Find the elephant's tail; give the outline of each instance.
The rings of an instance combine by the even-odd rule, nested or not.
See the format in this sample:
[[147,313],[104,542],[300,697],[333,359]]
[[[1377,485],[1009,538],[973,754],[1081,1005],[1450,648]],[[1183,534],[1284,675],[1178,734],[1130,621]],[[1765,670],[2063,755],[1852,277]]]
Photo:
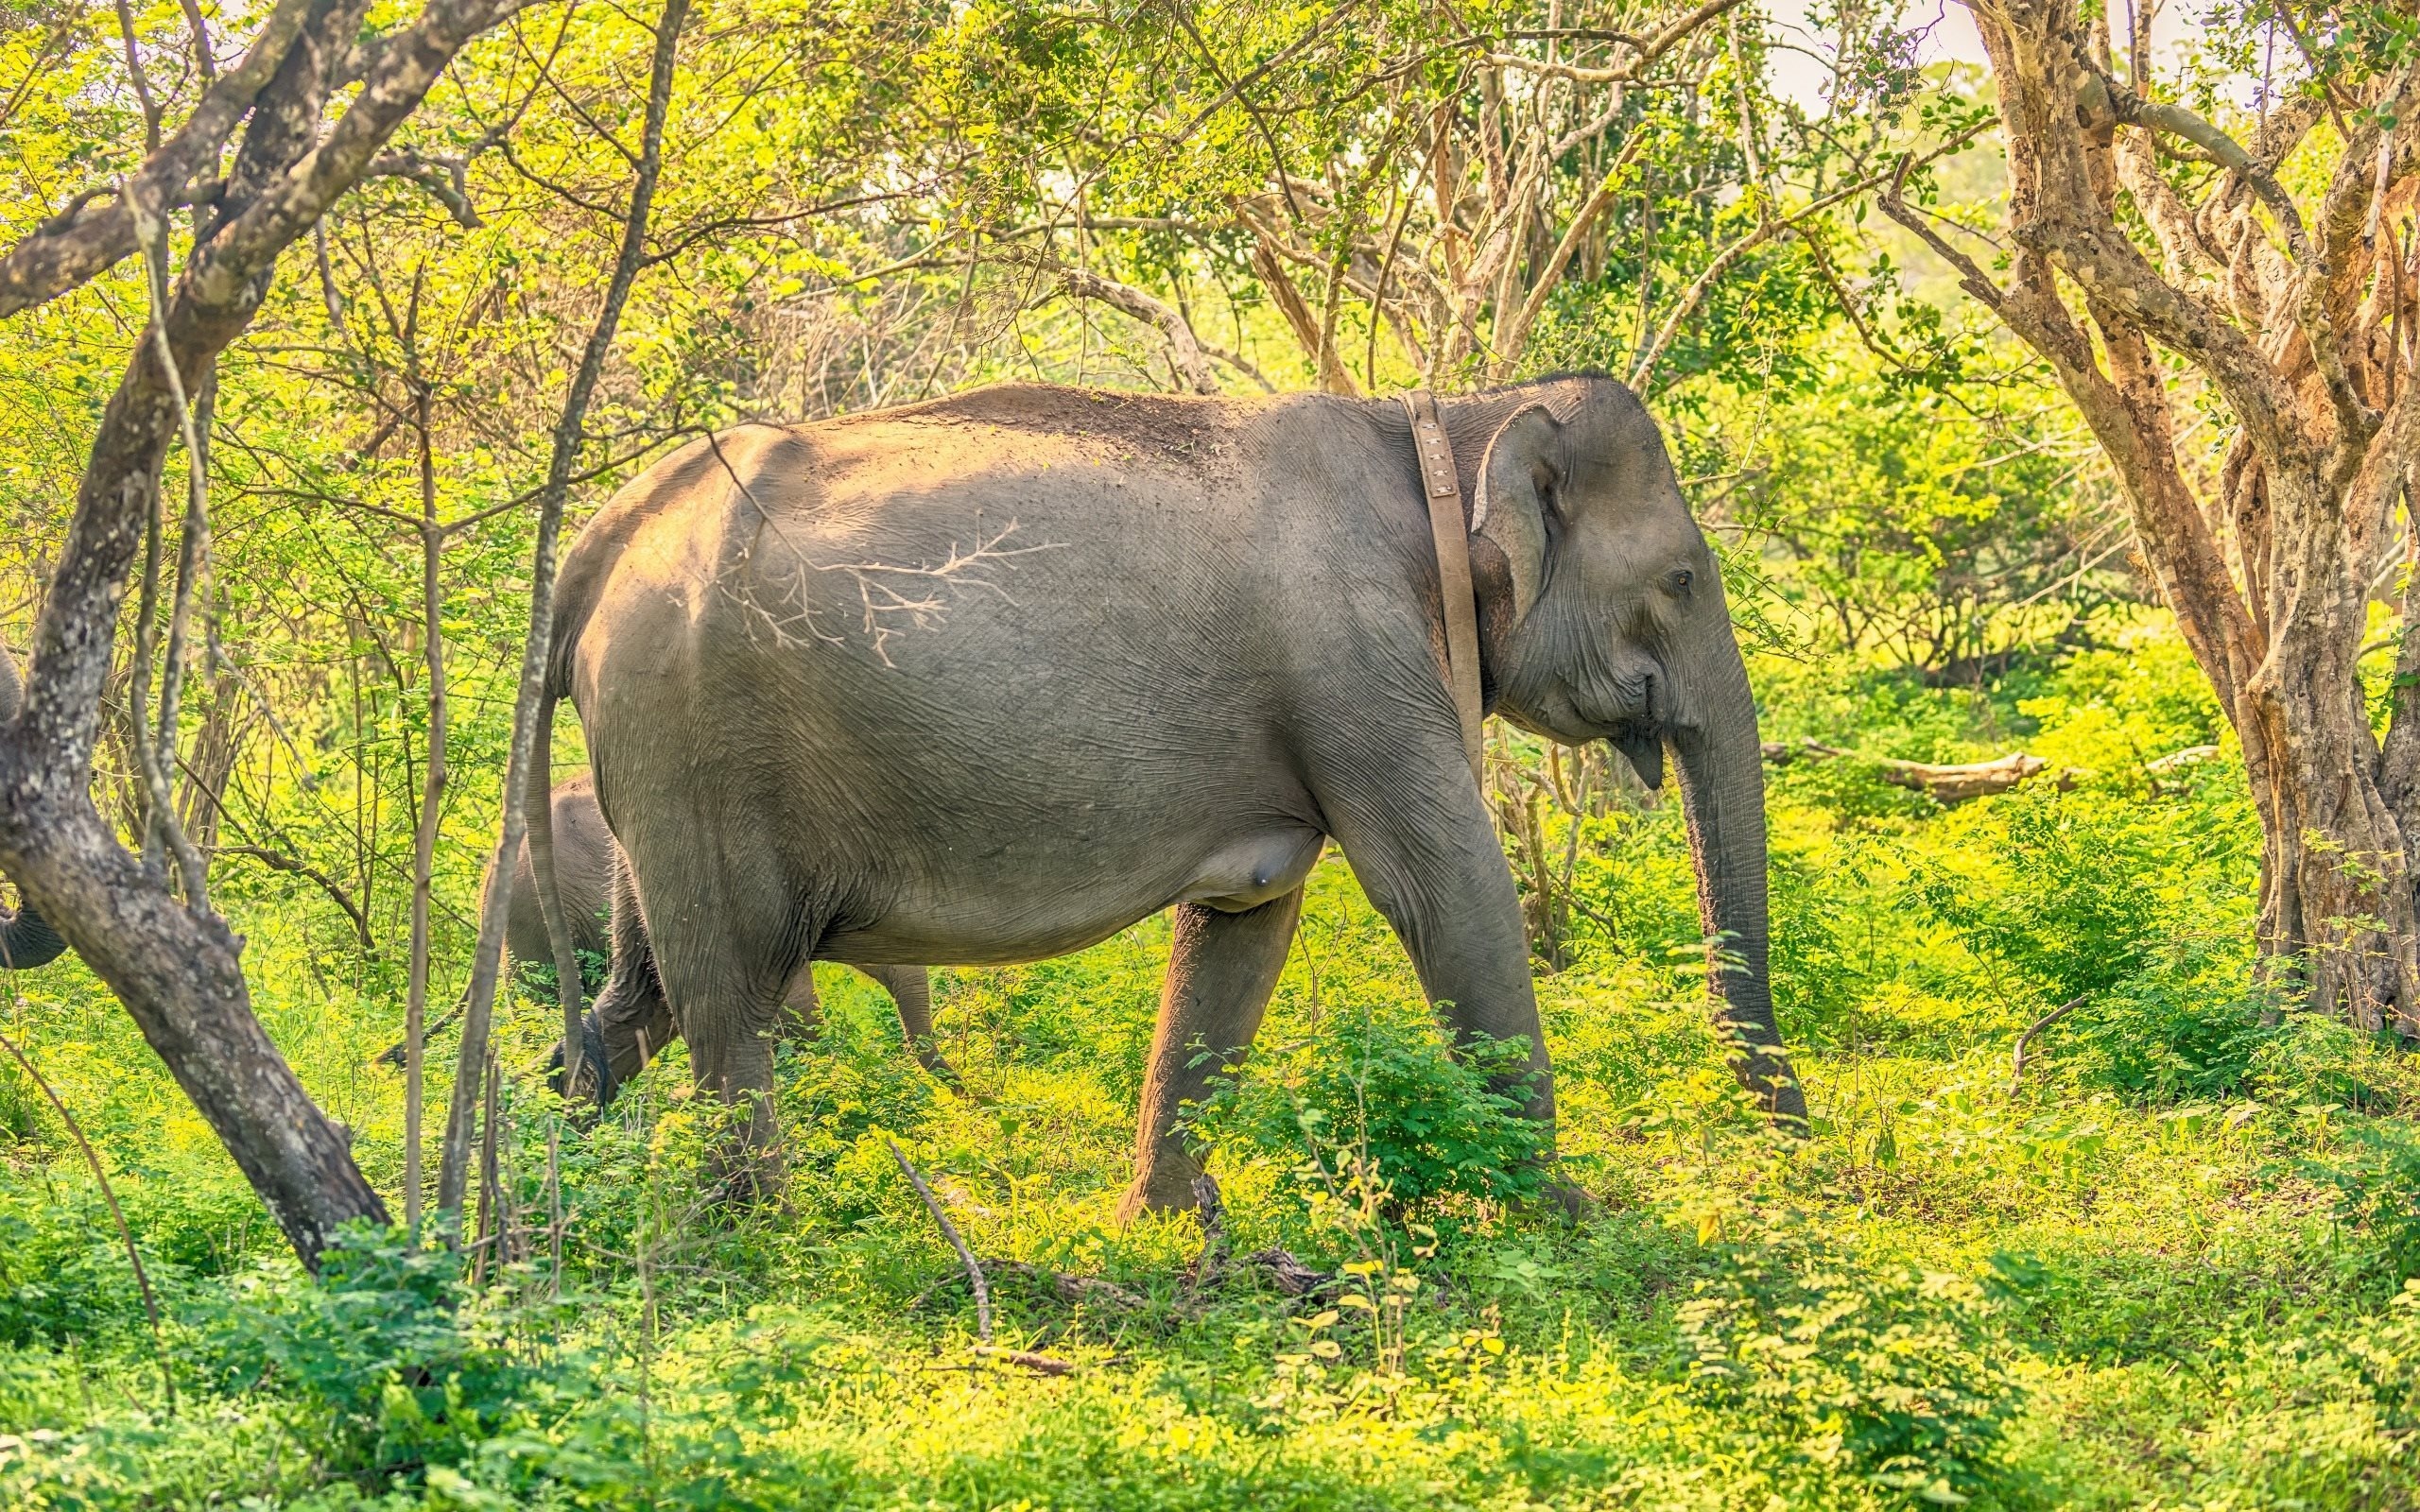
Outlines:
[[561,657],[561,625],[559,620],[555,651],[535,713],[531,761],[524,801],[527,814],[527,841],[534,882],[555,964],[562,1019],[565,1065],[562,1085],[566,1090],[580,1087],[581,1057],[590,1037],[583,1033],[582,976],[567,918],[562,902],[554,861],[552,782],[552,739],[554,717],[560,692],[555,667]]

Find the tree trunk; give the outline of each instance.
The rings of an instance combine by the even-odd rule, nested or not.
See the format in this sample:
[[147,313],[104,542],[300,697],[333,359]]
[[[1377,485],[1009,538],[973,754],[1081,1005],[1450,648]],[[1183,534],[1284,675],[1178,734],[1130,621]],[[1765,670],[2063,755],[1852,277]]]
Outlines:
[[[2406,636],[2387,741],[2374,736],[2360,672],[2370,565],[2406,491],[2420,429],[2411,333],[2416,320],[2398,248],[2411,246],[2419,75],[2408,62],[2381,75],[2333,60],[2325,97],[2343,102],[2351,137],[2335,145],[2325,194],[2297,204],[2274,172],[2322,117],[2320,89],[2282,87],[2249,148],[2156,94],[2147,74],[2117,78],[2106,13],[2085,15],[2073,0],[2011,0],[1974,10],[1993,70],[2009,162],[2010,278],[1997,283],[1891,187],[1882,208],[1953,266],[1962,286],[2047,362],[2114,465],[2143,555],[2239,740],[2264,838],[2258,939],[2268,977],[2286,991],[2363,1027],[2420,1032],[2420,925],[2412,888],[2420,830],[2420,702],[2406,678],[2420,674],[2420,637]],[[2171,425],[2173,369],[2153,353],[2154,343],[2193,367],[2238,427],[2212,499],[2196,497]],[[2173,175],[2162,153],[2220,163],[2217,177]],[[2150,56],[2146,31],[2130,40],[2138,71]]]

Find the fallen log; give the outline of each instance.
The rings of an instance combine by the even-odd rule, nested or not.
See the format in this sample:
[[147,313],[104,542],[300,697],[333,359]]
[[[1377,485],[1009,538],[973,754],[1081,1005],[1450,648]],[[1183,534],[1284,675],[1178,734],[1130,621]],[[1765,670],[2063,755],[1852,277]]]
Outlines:
[[2156,773],[2163,773],[2214,759],[2220,754],[2220,747],[2216,745],[2199,745],[2182,748],[2145,763],[2145,770]]
[[[1881,781],[1927,795],[1945,806],[2011,790],[2048,767],[2043,759],[2019,751],[1983,763],[1937,765],[1867,756],[1808,738],[1794,745],[1767,742],[1761,747],[1765,760],[1779,766],[1802,759],[1857,758],[1875,767]],[[2069,769],[2059,776],[2063,786],[2081,774]]]
[[976,1357],[1019,1366],[1045,1376],[1058,1376],[1069,1373],[1077,1368],[1076,1362],[1033,1351],[977,1345],[972,1352]]

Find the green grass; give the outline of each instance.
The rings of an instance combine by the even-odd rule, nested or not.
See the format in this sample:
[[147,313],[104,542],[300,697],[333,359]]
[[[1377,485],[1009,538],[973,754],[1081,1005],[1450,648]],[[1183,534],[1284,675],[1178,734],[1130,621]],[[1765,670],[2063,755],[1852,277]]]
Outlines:
[[[688,1095],[678,1050],[591,1129],[560,1126],[538,1086],[548,1009],[520,1004],[507,1025],[512,1125],[506,1162],[530,1253],[469,1283],[444,1255],[366,1234],[323,1283],[300,1279],[238,1177],[105,992],[75,968],[18,978],[8,1021],[104,1152],[166,1314],[156,1346],[120,1246],[70,1141],[18,1073],[0,1081],[0,1505],[899,1508],[2386,1507],[2420,1505],[2420,1224],[2415,1071],[2394,1047],[2266,1004],[2243,951],[2253,855],[2239,776],[2222,761],[2154,788],[2141,760],[2214,736],[2173,640],[2154,627],[1996,699],[1786,665],[1760,669],[1770,733],[1938,760],[2025,747],[2090,776],[1941,814],[1844,764],[1785,768],[1774,784],[1776,982],[1817,1122],[1805,1144],[1777,1144],[1741,1107],[1705,1025],[1678,805],[1625,802],[1582,822],[1575,963],[1540,980],[1571,1175],[1601,1206],[1577,1225],[1519,1194],[1518,1134],[1436,1050],[1407,962],[1339,859],[1322,864],[1257,1057],[1203,1117],[1238,1253],[1272,1244],[1357,1274],[1346,1299],[1300,1304],[1246,1274],[1199,1293],[1186,1280],[1201,1237],[1191,1220],[1114,1225],[1167,936],[1156,921],[1067,961],[940,975],[939,1025],[974,1097],[951,1095],[908,1067],[886,1002],[857,976],[828,971],[826,1037],[782,1057],[790,1180],[783,1205],[735,1211],[703,1195],[713,1110]],[[399,1086],[370,1062],[401,1016],[394,995],[271,913],[242,919],[264,1018],[390,1193],[401,1170]],[[1148,1305],[1071,1304],[1019,1275],[997,1277],[998,1341],[1078,1363],[1049,1380],[974,1355],[974,1308],[949,1252],[890,1159],[897,1139],[980,1254],[1117,1281]],[[2008,1085],[2014,1033],[2077,991],[2088,1004],[2044,1037],[2020,1089]],[[560,1265],[547,1237],[549,1132],[566,1221]]]

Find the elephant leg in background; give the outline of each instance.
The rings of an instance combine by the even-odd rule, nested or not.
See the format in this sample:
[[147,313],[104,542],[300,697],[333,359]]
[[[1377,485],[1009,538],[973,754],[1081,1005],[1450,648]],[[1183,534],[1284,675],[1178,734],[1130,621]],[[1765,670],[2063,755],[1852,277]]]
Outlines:
[[1301,912],[1304,893],[1299,886],[1281,898],[1242,912],[1227,913],[1202,903],[1183,903],[1175,911],[1173,948],[1141,1097],[1134,1178],[1119,1203],[1118,1221],[1128,1222],[1143,1211],[1183,1211],[1195,1205],[1192,1183],[1201,1167],[1184,1147],[1176,1125],[1184,1103],[1203,1097],[1209,1078],[1251,1046],[1278,979]]
[[[931,1015],[929,971],[924,966],[867,966],[852,968],[879,985],[892,999],[901,1023],[905,1043],[919,1064],[937,1080],[956,1092],[964,1091],[956,1069],[937,1051]],[[782,1037],[804,1041],[819,1038],[823,1023],[811,963],[802,969],[786,993],[782,1024]]]
[[932,1018],[929,970],[922,965],[858,968],[889,992],[895,1004],[907,1047],[925,1072],[953,1091],[962,1091],[961,1081],[954,1067],[939,1053]]

